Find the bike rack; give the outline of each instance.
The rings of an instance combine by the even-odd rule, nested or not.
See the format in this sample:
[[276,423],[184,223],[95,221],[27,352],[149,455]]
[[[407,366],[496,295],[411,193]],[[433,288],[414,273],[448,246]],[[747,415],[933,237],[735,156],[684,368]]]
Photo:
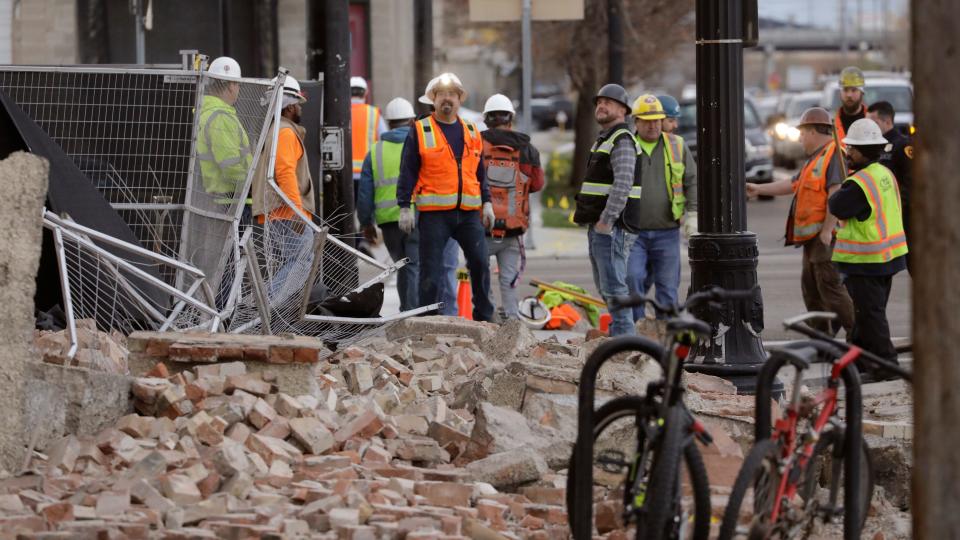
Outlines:
[[[578,432],[572,460],[576,473],[573,479],[574,492],[579,495],[574,500],[574,505],[584,505],[585,509],[577,518],[577,522],[571,526],[574,540],[592,540],[593,467],[592,466],[596,379],[603,364],[616,355],[622,352],[639,352],[649,355],[662,365],[664,354],[664,347],[651,339],[635,336],[625,336],[609,340],[596,348],[587,359],[581,372],[578,401]],[[571,521],[576,508],[567,508]]]
[[[852,362],[841,373],[846,391],[846,427],[844,435],[844,448],[856,450],[849,452],[844,461],[844,509],[846,514],[844,521],[844,540],[855,540],[860,538],[860,527],[862,519],[860,515],[860,495],[858,482],[861,468],[861,454],[859,450],[862,444],[862,396],[859,372]],[[770,404],[772,397],[770,389],[779,370],[788,363],[799,369],[806,366],[806,362],[795,357],[784,350],[773,352],[769,360],[762,366],[758,376],[755,404],[755,443],[771,437],[772,423]],[[828,345],[815,342],[798,342],[797,346],[806,346],[815,348],[823,352]]]

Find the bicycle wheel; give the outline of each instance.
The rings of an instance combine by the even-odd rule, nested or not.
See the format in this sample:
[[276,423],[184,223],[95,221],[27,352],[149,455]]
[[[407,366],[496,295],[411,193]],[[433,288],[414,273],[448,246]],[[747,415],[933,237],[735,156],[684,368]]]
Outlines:
[[[603,494],[595,502],[594,525],[598,533],[603,534],[617,529],[634,535],[638,539],[652,538],[646,528],[641,528],[624,509],[643,505],[651,498],[644,496],[650,492],[629,494],[631,466],[635,465],[644,478],[649,478],[652,457],[648,451],[644,463],[632,463],[639,457],[646,442],[646,433],[637,427],[653,422],[654,410],[644,398],[632,396],[612,399],[597,410],[594,432],[594,485],[603,488]],[[674,489],[673,508],[673,519],[664,529],[666,533],[656,537],[684,540],[707,540],[709,533],[711,508],[708,478],[701,454],[692,441],[683,448],[683,475],[680,479],[680,491]],[[571,460],[567,483],[567,495],[568,518],[572,528],[577,518],[575,504],[579,499],[573,489],[574,465]],[[641,479],[640,486],[647,484]]]
[[739,472],[731,492],[721,525],[718,540],[753,540],[787,538],[783,531],[778,532],[776,524],[769,521],[780,479],[779,464],[779,444],[770,438],[757,443],[748,454]]
[[[844,439],[844,431],[840,429],[833,429],[822,434],[816,445],[800,491],[801,498],[807,503],[809,520],[806,527],[807,534],[813,531],[818,522],[828,521],[835,516],[844,516],[842,505],[844,481],[843,475]],[[861,461],[859,487],[861,502],[858,516],[860,520],[860,529],[862,530],[872,498],[874,487],[872,461],[866,441],[861,439]]]

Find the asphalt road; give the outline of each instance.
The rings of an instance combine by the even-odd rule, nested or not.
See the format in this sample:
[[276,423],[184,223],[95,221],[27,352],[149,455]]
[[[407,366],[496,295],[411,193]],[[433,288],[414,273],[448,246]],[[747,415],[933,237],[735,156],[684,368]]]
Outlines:
[[[781,197],[770,201],[748,201],[748,229],[757,233],[759,246],[758,275],[764,302],[764,327],[763,336],[766,341],[798,337],[782,331],[781,320],[805,311],[800,289],[801,254],[799,249],[783,246],[784,221],[790,204],[790,197]],[[540,228],[534,231],[537,249],[529,250],[527,262],[519,297],[535,293],[535,288],[529,285],[531,278],[547,281],[560,280],[572,283],[595,292],[589,261],[585,254],[586,236],[585,231]],[[893,337],[908,337],[910,329],[910,277],[905,271],[896,276],[887,312]],[[682,270],[681,297],[684,297],[689,283],[690,272],[685,245],[682,249]],[[781,176],[785,171],[778,171]]]

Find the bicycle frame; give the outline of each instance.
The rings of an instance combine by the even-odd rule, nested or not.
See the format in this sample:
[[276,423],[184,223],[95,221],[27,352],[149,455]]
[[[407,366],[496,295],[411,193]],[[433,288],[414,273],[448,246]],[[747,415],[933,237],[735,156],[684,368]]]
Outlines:
[[[797,426],[801,415],[797,401],[798,391],[794,392],[795,398],[787,410],[787,416],[778,420],[775,425],[772,438],[783,442],[781,457],[783,461],[783,468],[777,493],[775,497],[771,517],[774,522],[778,519],[784,499],[789,500],[796,495],[798,488],[797,479],[802,477],[812,458],[816,442],[825,427],[837,411],[839,381],[843,370],[861,356],[861,349],[854,346],[838,360],[833,363],[828,387],[819,393],[812,401],[814,407],[821,407],[813,426],[811,440],[805,443],[798,455],[797,448]],[[795,466],[799,468],[801,475],[790,474]]]

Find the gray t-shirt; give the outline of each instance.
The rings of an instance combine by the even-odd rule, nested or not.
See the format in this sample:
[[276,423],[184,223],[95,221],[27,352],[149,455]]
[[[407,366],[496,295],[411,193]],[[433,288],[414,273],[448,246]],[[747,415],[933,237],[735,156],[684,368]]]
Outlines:
[[[642,186],[640,205],[640,212],[639,229],[667,229],[679,227],[679,222],[673,218],[670,200],[665,178],[666,158],[664,154],[664,144],[662,136],[649,156],[643,151],[637,157],[640,167]],[[697,172],[696,165],[689,149],[684,141],[683,156],[685,168],[683,183],[683,189],[686,201],[686,211],[697,211]]]

